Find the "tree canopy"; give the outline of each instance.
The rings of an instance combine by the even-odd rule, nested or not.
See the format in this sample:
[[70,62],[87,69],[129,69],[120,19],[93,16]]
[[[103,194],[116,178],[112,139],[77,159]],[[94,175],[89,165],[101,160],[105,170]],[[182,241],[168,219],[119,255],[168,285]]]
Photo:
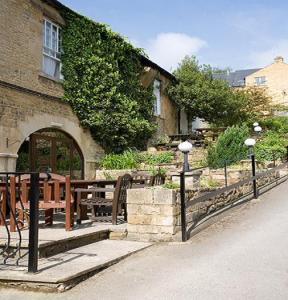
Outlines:
[[[213,78],[213,69],[208,65],[200,65],[194,56],[190,57],[185,57],[174,74],[177,80],[174,85],[169,87],[168,92],[169,96],[194,119],[197,117],[204,119],[208,122],[220,126],[229,126],[249,121],[249,119],[261,115],[262,109],[266,110],[270,99],[263,90],[259,90],[255,91],[251,89],[243,90],[234,90],[229,87],[228,83],[223,80]],[[255,99],[258,104],[254,105]]]

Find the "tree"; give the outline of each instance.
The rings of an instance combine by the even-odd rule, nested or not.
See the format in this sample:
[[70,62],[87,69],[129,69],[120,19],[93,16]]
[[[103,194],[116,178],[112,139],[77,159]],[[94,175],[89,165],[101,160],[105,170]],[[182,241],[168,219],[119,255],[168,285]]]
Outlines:
[[236,94],[237,92],[237,97],[241,98],[243,103],[241,113],[247,117],[249,121],[250,120],[254,119],[259,121],[259,120],[264,118],[270,115],[273,108],[272,101],[271,103],[271,98],[268,94],[266,88],[262,87],[245,87],[247,88],[235,91]]
[[243,90],[233,90],[226,81],[220,79],[216,79],[212,77],[213,69],[208,65],[200,65],[194,56],[190,57],[185,57],[174,74],[178,81],[168,89],[168,93],[180,107],[184,109],[193,119],[197,117],[203,118],[208,122],[220,126],[229,126],[242,123],[254,118],[258,118],[261,114],[263,110],[267,110],[269,101],[269,97],[265,94],[264,90],[250,88]]

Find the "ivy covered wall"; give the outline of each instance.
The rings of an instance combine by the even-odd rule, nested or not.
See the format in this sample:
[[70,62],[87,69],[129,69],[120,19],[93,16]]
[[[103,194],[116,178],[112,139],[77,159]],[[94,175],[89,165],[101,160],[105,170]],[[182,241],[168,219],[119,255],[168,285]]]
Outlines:
[[62,45],[63,53],[62,57],[64,81],[65,100],[71,105],[81,122],[82,126],[89,128],[95,140],[108,152],[121,152],[129,147],[144,148],[148,139],[152,136],[156,128],[153,115],[153,107],[154,99],[152,87],[147,89],[141,85],[140,78],[143,68],[140,62],[140,57],[143,53],[141,49],[135,48],[121,36],[113,32],[103,24],[96,23],[67,9],[62,11],[66,24],[62,33]]

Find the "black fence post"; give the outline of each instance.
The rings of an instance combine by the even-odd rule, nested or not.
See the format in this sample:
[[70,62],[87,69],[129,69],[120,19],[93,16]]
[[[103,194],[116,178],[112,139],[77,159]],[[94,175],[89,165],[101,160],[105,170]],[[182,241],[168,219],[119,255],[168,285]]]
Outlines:
[[253,152],[251,155],[252,168],[253,184],[253,192],[255,200],[257,198],[258,198],[257,186],[256,177],[255,179],[256,173],[256,169],[255,156]]
[[224,168],[225,182],[225,186],[227,187],[228,186],[227,171],[227,163],[225,160],[224,164]]
[[185,173],[183,170],[180,174],[180,189],[181,207],[181,222],[182,238],[182,242],[188,241],[187,240],[187,234],[186,229],[187,231],[186,218],[186,209],[185,184]]
[[30,179],[30,184],[31,184],[29,197],[30,203],[30,215],[29,236],[29,240],[28,261],[28,272],[33,273],[38,272],[38,243],[39,209],[39,173],[32,173]]

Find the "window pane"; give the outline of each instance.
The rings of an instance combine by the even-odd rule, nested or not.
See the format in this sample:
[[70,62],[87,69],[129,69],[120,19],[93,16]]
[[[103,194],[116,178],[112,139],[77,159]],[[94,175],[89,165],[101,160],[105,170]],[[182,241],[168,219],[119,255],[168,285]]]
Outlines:
[[156,98],[154,105],[154,111],[155,115],[160,115],[161,113],[161,82],[159,80],[155,80],[154,83],[154,87],[153,91],[154,95]]
[[55,78],[59,79],[60,77],[60,62],[52,58],[45,55],[43,55],[43,72],[48,75]]
[[53,25],[52,30],[52,49],[55,51],[57,51],[58,42],[57,37],[57,27]]
[[45,46],[49,48],[51,48],[51,23],[50,23],[46,21],[46,31],[45,42]]

